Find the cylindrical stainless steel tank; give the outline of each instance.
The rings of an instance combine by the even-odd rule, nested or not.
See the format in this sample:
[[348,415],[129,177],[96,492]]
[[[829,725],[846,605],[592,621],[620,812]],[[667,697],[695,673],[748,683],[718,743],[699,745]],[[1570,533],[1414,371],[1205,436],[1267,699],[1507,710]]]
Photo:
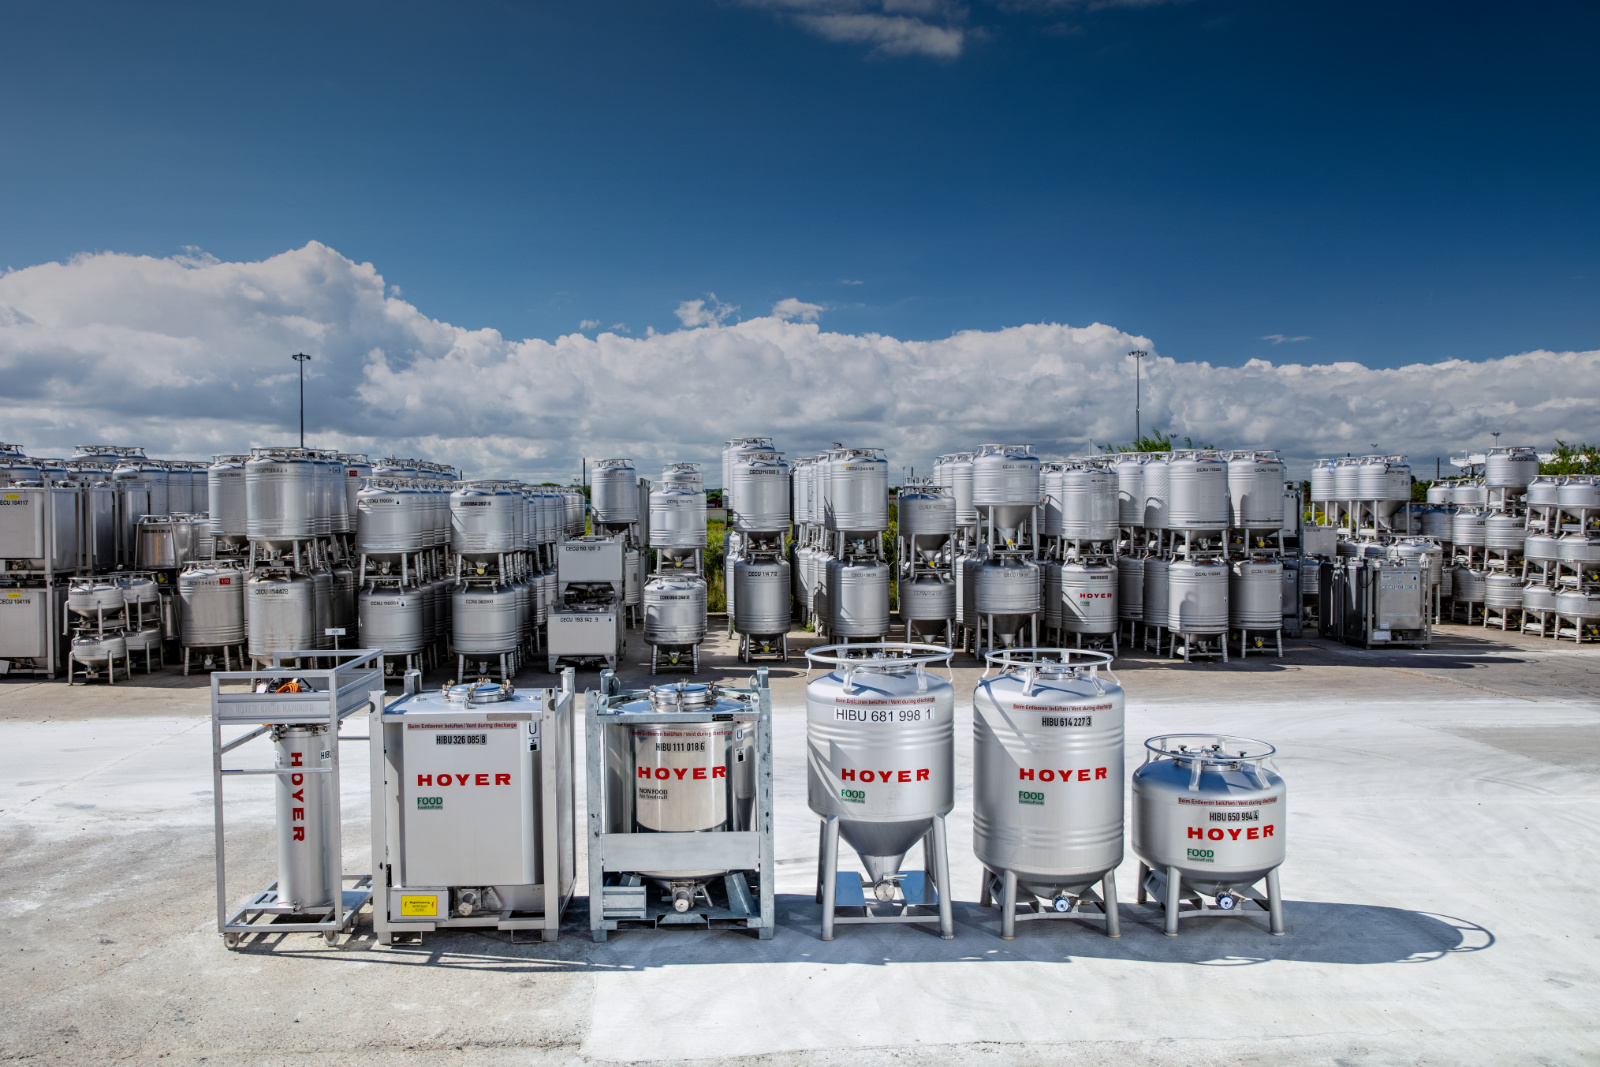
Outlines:
[[777,451],[773,439],[766,437],[732,438],[726,441],[720,455],[721,465],[719,485],[722,491],[723,508],[729,509],[731,519],[733,504],[734,467],[740,459],[756,453],[772,453]]
[[740,559],[735,563],[733,576],[735,591],[734,627],[737,632],[750,635],[767,636],[787,633],[791,614],[790,603],[791,568],[788,562],[780,558]]
[[1484,602],[1486,607],[1500,609],[1520,609],[1522,602],[1523,583],[1520,577],[1498,572],[1487,574],[1485,581],[1485,593]]
[[1282,626],[1282,606],[1283,566],[1278,560],[1241,560],[1233,563],[1230,570],[1227,606],[1229,626],[1237,629],[1276,630]]
[[1407,564],[1415,564],[1424,563],[1429,567],[1430,584],[1436,586],[1441,583],[1443,576],[1443,551],[1438,545],[1424,538],[1410,538],[1397,541],[1389,545],[1387,551],[1388,558]]
[[[1048,629],[1056,629],[1061,627],[1063,622],[1063,598],[1062,575],[1063,564],[1053,559],[1039,561],[1041,584],[1041,596],[1040,625]],[[1050,474],[1047,469],[1045,476],[1048,481]]]
[[1527,487],[1524,500],[1529,507],[1550,507],[1559,505],[1559,495],[1560,481],[1559,476],[1541,475],[1534,478]]
[[311,573],[313,592],[313,635],[315,643],[312,647],[320,649],[331,649],[334,643],[333,638],[325,632],[333,626],[334,600],[334,585],[332,572],[323,568]]
[[1452,594],[1455,600],[1470,603],[1484,603],[1486,596],[1487,588],[1486,584],[1487,572],[1474,570],[1466,566],[1457,566],[1452,573]]
[[1145,513],[1144,472],[1144,457],[1134,454],[1122,454],[1114,463],[1113,469],[1117,479],[1119,520],[1120,526],[1131,527],[1143,526]]
[[1275,530],[1282,528],[1284,518],[1284,501],[1285,467],[1277,453],[1270,451],[1234,452],[1227,462],[1227,482],[1231,513],[1230,524],[1234,529]]
[[1212,897],[1249,887],[1282,864],[1286,854],[1286,785],[1268,761],[1275,751],[1272,745],[1246,738],[1208,734],[1158,736],[1146,742],[1147,762],[1134,772],[1132,783],[1132,847],[1143,863],[1165,875],[1178,874],[1184,886]]
[[1118,538],[1120,518],[1119,487],[1117,475],[1108,469],[1080,464],[1068,464],[1058,473],[1059,485],[1057,535],[1070,540],[1109,541]]
[[1482,512],[1467,510],[1458,510],[1452,517],[1452,528],[1451,539],[1454,544],[1461,546],[1484,546],[1486,536],[1486,515]]
[[245,573],[230,566],[203,564],[191,566],[178,575],[177,588],[182,605],[181,618],[181,640],[186,647],[201,647],[238,644],[245,640],[244,599]]
[[806,651],[810,668],[828,670],[807,684],[808,803],[814,814],[838,817],[841,837],[857,851],[874,886],[881,886],[898,873],[905,852],[932,829],[934,818],[950,812],[954,799],[953,687],[949,681],[928,669],[937,663],[949,666],[951,651],[936,646],[887,644],[876,646],[828,646]]
[[1527,533],[1524,517],[1500,513],[1492,513],[1484,517],[1484,544],[1486,548],[1514,551],[1522,551]]
[[1143,466],[1144,515],[1143,524],[1148,530],[1164,530],[1168,528],[1170,493],[1170,464],[1167,456],[1155,456],[1148,459]]
[[1226,632],[1229,620],[1228,598],[1229,570],[1225,563],[1206,560],[1174,560],[1168,568],[1169,598],[1167,620],[1168,630],[1185,634],[1212,634]]
[[345,497],[345,510],[348,529],[344,532],[355,533],[357,528],[359,501],[359,493],[373,473],[373,466],[368,456],[361,454],[344,454],[339,457],[344,472],[343,489]]
[[1041,580],[1038,564],[1011,553],[1002,553],[985,559],[973,569],[974,610],[980,621],[992,621],[995,640],[1006,646],[1016,643],[1020,638],[1024,622],[1041,610]]
[[1443,482],[1435,482],[1426,489],[1426,502],[1431,505],[1449,505],[1454,504],[1454,487],[1451,483]]
[[1553,562],[1559,560],[1559,538],[1550,535],[1539,533],[1528,533],[1523,546],[1524,558],[1531,562]]
[[1169,620],[1169,561],[1156,556],[1145,558],[1143,565],[1143,621],[1146,626],[1167,627]]
[[1324,503],[1338,500],[1334,461],[1329,459],[1319,459],[1312,466],[1310,480],[1310,498],[1313,502]]
[[1600,481],[1591,476],[1569,475],[1562,479],[1557,489],[1558,503],[1561,508],[1571,511],[1592,511],[1600,508]]
[[974,499],[974,453],[952,453],[942,458],[950,491],[956,502],[956,521],[958,526],[975,526],[978,520]]
[[[625,606],[637,606],[641,604],[641,554],[637,548],[629,547],[624,552],[624,597],[623,602]],[[541,613],[541,623],[543,618]]]
[[1573,590],[1563,589],[1557,591],[1555,598],[1557,613],[1565,618],[1583,621],[1592,621],[1600,618],[1600,590]]
[[248,539],[269,544],[313,538],[317,532],[316,513],[321,491],[316,464],[309,458],[283,450],[255,450],[245,464],[246,530]]
[[827,631],[831,636],[850,637],[880,637],[890,632],[889,590],[891,575],[886,563],[873,559],[850,558],[846,559],[829,558],[826,564]]
[[1454,512],[1445,508],[1435,508],[1423,512],[1421,518],[1421,531],[1424,536],[1441,541],[1450,541],[1453,535],[1453,522]]
[[258,573],[246,582],[248,651],[252,657],[268,658],[273,652],[316,650],[314,586],[310,578],[282,573]]
[[1229,465],[1215,455],[1198,454],[1194,455],[1179,454],[1170,459],[1168,465],[1168,503],[1166,528],[1177,531],[1198,532],[1218,532],[1228,528],[1230,504],[1228,481]]
[[1351,458],[1335,460],[1333,465],[1334,499],[1341,502],[1348,502],[1362,499],[1361,492],[1361,468],[1362,460]]
[[650,547],[655,548],[668,558],[676,559],[691,557],[695,550],[706,547],[706,496],[703,490],[686,487],[665,487],[651,492],[649,498],[649,531]]
[[188,465],[180,463],[168,463],[167,468],[168,498],[168,514],[192,514],[196,511],[193,501],[193,475]]
[[420,489],[404,484],[373,484],[358,492],[357,529],[356,540],[358,550],[370,556],[379,558],[422,551],[431,546],[433,525],[430,500]]
[[1600,538],[1587,538],[1581,534],[1574,533],[1565,535],[1557,539],[1557,555],[1560,562],[1574,568],[1591,569],[1600,562]]
[[705,582],[695,575],[664,575],[653,578],[643,588],[644,622],[643,637],[646,643],[654,645],[679,646],[699,644],[704,638],[707,625],[707,592]]
[[1052,461],[1041,463],[1041,505],[1038,513],[1039,519],[1039,534],[1044,537],[1061,537],[1062,501],[1063,492],[1062,475],[1065,464]]
[[[333,585],[333,626],[344,629],[348,638],[352,638],[356,635],[358,623],[356,604],[356,574],[353,568],[341,563],[332,567]],[[342,646],[351,647],[352,641],[341,641]]]
[[973,504],[981,519],[990,515],[1000,540],[1014,543],[1019,528],[1042,502],[1042,466],[1040,458],[1031,454],[1032,445],[985,444],[980,449],[973,460]]
[[167,471],[161,463],[140,456],[121,459],[113,470],[112,479],[115,484],[148,488],[150,492],[149,501],[149,514],[170,514]]
[[461,586],[452,595],[452,644],[457,653],[476,654],[494,654],[514,652],[520,642],[520,635],[516,592],[511,586]]
[[591,508],[595,523],[603,525],[618,526],[636,523],[639,519],[638,473],[631,460],[626,458],[611,458],[598,461],[591,474]]
[[277,890],[279,902],[301,911],[327,908],[333,904],[334,886],[340,875],[339,857],[334,855],[332,837],[328,832],[328,809],[332,775],[325,772],[331,762],[331,743],[324,725],[305,726],[274,726],[271,730],[276,768],[293,772],[275,774],[278,872]]
[[425,593],[414,587],[376,586],[361,590],[358,596],[358,612],[361,648],[381,649],[388,655],[410,655],[421,651],[429,640],[424,618]]
[[912,622],[934,622],[942,624],[947,620],[955,619],[957,615],[956,594],[957,585],[953,578],[940,572],[923,571],[914,579],[903,579],[899,586],[901,617]]
[[1048,899],[1078,895],[1119,866],[1123,855],[1124,696],[1121,687],[1099,673],[1110,665],[1110,655],[1066,649],[1028,649],[989,653],[989,668],[973,695],[974,733],[974,847],[977,858],[991,872],[1013,871],[1021,889],[1031,896]]
[[85,631],[73,637],[70,643],[70,652],[73,658],[79,662],[93,664],[106,664],[126,658],[127,653],[127,642],[121,632],[110,632],[99,634]]
[[1481,507],[1487,503],[1487,495],[1481,483],[1469,480],[1464,480],[1456,483],[1452,490],[1452,501],[1458,507]]
[[734,455],[731,464],[731,504],[726,498],[723,503],[728,509],[728,524],[730,529],[749,534],[768,534],[786,532],[790,524],[790,467],[780,454],[772,450]]
[[1528,486],[1539,473],[1539,458],[1536,451],[1529,447],[1491,448],[1486,456],[1484,471],[1484,485],[1493,488],[1521,489]]
[[1556,607],[1556,592],[1553,588],[1529,582],[1522,590],[1521,608],[1525,611],[1554,611]]
[[825,521],[827,529],[856,534],[880,532],[888,529],[888,480],[887,463],[880,448],[841,448],[828,452],[825,488]]
[[1067,562],[1061,570],[1062,610],[1062,628],[1069,633],[1099,635],[1115,633],[1118,622],[1118,569],[1108,564],[1093,562]]
[[1137,556],[1118,556],[1116,560],[1118,573],[1118,594],[1116,599],[1119,620],[1141,621],[1144,616],[1144,597],[1145,559]]
[[953,496],[946,492],[926,487],[901,492],[898,502],[899,535],[905,539],[920,559],[930,563],[936,559],[954,536],[956,529],[956,504]]
[[517,533],[517,518],[523,507],[523,497],[509,487],[491,484],[468,484],[449,494],[452,548],[465,560],[496,560],[500,554],[522,550],[525,542]]

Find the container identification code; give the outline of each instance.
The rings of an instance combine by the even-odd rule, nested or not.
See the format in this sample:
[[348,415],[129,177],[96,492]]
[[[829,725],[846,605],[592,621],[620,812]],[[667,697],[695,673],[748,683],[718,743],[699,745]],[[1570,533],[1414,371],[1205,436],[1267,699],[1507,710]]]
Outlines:
[[486,745],[488,734],[437,734],[435,738],[436,745]]
[[1214,823],[1233,822],[1260,822],[1260,808],[1240,811],[1215,811],[1209,812],[1209,821]]
[[1042,727],[1091,727],[1093,723],[1092,716],[1042,716],[1040,721]]

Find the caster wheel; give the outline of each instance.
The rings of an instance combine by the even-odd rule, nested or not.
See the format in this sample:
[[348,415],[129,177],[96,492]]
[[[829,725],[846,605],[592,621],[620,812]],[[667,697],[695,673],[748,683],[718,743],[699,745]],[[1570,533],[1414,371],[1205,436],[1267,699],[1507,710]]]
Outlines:
[[241,943],[242,939],[240,934],[234,933],[229,933],[224,936],[224,943],[226,948],[230,949],[237,949]]
[[336,945],[338,941],[338,932],[331,930],[324,932],[322,936],[325,944],[331,947]]

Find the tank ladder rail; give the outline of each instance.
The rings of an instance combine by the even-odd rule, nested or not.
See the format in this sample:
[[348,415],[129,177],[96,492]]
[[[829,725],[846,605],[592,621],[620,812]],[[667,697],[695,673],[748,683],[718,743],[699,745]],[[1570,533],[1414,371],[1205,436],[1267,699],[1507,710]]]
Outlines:
[[1089,887],[1076,896],[1065,895],[1054,898],[1048,907],[1037,898],[1020,902],[1016,872],[1009,870],[999,874],[984,867],[979,906],[986,907],[1000,906],[1000,937],[1004,940],[1014,940],[1016,922],[1047,919],[1076,920],[1103,925],[1106,936],[1117,939],[1121,936],[1118,900],[1114,870],[1107,872],[1101,882],[1100,893]]
[[[717,692],[743,700],[746,710],[732,712],[679,706],[673,710],[625,711],[621,706],[650,696],[650,690],[623,690],[614,670],[602,671],[599,687],[586,693],[587,849],[589,927],[593,941],[604,942],[612,931],[671,927],[748,929],[763,941],[774,937],[776,921],[771,693],[767,666],[757,668],[746,687],[717,686]],[[632,832],[633,781],[627,772],[619,776],[608,771],[609,740],[616,731],[631,733],[635,726],[656,724],[691,725],[730,721],[738,728],[754,728],[756,769],[749,830]],[[726,907],[710,897],[711,881],[700,882],[684,910],[654,902],[641,872],[704,869],[720,871]],[[758,884],[753,893],[750,884],[752,874]]]
[[[898,895],[888,900],[866,896],[871,886],[859,872],[838,870],[840,828],[837,815],[830,815],[821,820],[816,902],[822,906],[820,940],[832,942],[837,924],[937,923],[942,940],[955,938],[950,888],[948,837],[945,816],[933,815],[931,828],[921,839],[926,869],[922,871],[901,871],[882,885],[892,887]],[[840,915],[840,908],[861,909],[861,915]],[[879,906],[898,910],[880,914]]]
[[[1137,903],[1151,905],[1164,910],[1164,931],[1167,936],[1177,937],[1182,919],[1235,918],[1250,921],[1264,920],[1268,932],[1278,937],[1287,933],[1284,921],[1278,867],[1269,871],[1264,878],[1266,893],[1262,894],[1255,883],[1242,887],[1234,887],[1216,897],[1215,903],[1207,904],[1199,892],[1183,886],[1181,872],[1175,867],[1170,867],[1164,873],[1140,862]],[[1258,907],[1253,910],[1245,906],[1246,901],[1254,902]]]
[[[368,741],[366,736],[340,735],[343,720],[383,701],[381,650],[319,651],[336,662],[331,669],[313,670],[285,666],[285,660],[308,658],[319,653],[306,650],[273,653],[270,670],[212,673],[210,680],[217,930],[229,950],[239,948],[246,936],[289,933],[320,933],[328,945],[336,944],[339,934],[352,932],[357,914],[371,899],[373,889],[371,873],[344,873],[336,859],[342,855],[339,741]],[[299,910],[279,899],[277,879],[230,911],[228,905],[224,780],[244,776],[305,776],[311,774],[329,774],[322,830],[328,838],[327,853],[336,860],[328,869],[327,894],[333,904]],[[223,756],[270,731],[276,726],[324,726],[330,743],[327,767],[224,768]],[[292,678],[306,686],[295,691],[257,692],[257,685]],[[251,728],[225,741],[223,727],[242,726]],[[243,685],[244,691],[223,689]]]

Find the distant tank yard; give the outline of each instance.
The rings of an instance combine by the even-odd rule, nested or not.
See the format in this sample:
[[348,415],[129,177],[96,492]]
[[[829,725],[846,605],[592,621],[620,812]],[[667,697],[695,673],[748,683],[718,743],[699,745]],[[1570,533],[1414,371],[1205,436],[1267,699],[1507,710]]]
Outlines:
[[0,740],[9,1007],[0,1052],[13,1060],[229,1062],[806,1063],[1575,1063],[1600,1061],[1600,984],[1588,898],[1600,861],[1578,843],[1600,837],[1600,475],[1564,472],[1534,446],[1462,453],[1424,482],[1403,455],[1317,459],[1300,479],[1272,449],[1165,449],[1049,459],[1025,444],[986,444],[938,457],[927,477],[895,477],[882,449],[840,446],[791,460],[772,438],[744,437],[644,476],[631,458],[599,459],[570,485],[471,477],[440,462],[266,446],[202,461],[154,459],[135,446],[82,446],[65,459],[0,445]]

